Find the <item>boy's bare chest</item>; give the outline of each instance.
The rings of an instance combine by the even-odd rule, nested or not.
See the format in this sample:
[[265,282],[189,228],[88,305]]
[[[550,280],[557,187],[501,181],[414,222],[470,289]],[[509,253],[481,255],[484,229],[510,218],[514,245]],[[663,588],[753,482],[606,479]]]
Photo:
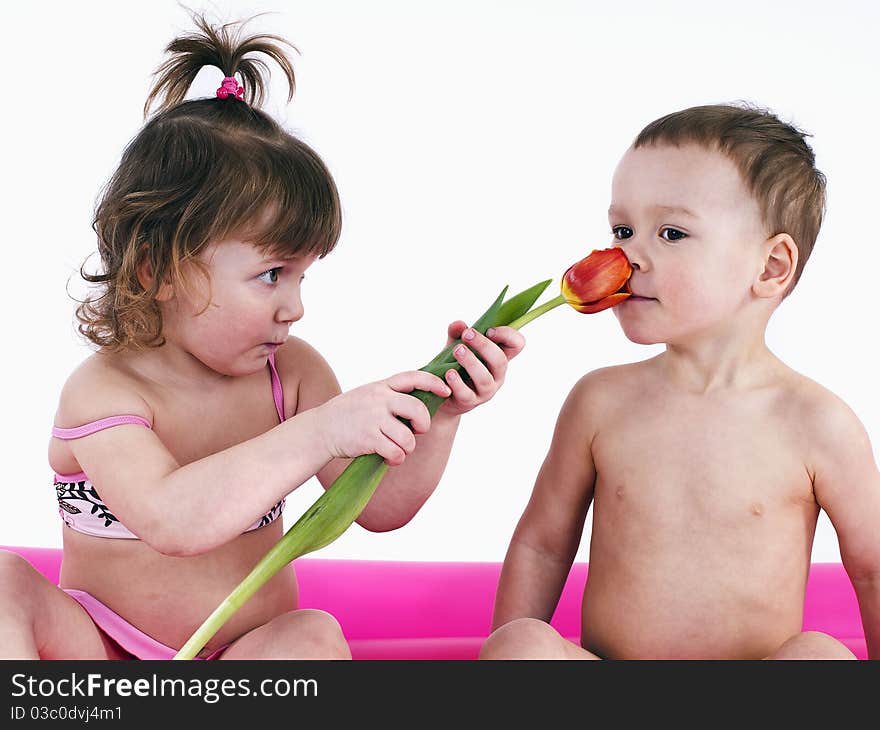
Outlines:
[[658,515],[670,510],[679,513],[727,519],[728,515],[761,515],[794,502],[813,502],[812,488],[796,433],[785,420],[757,403],[747,401],[707,402],[695,400],[686,403],[664,402],[632,404],[602,425],[593,444],[593,455],[597,471],[595,499],[628,510],[643,510]]

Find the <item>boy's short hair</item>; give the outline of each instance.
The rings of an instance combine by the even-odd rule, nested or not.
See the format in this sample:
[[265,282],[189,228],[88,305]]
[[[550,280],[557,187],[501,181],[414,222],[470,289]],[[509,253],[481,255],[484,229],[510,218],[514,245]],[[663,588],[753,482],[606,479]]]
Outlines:
[[799,253],[795,275],[786,295],[794,288],[813,249],[824,216],[826,197],[826,179],[822,172],[816,169],[814,153],[805,140],[808,134],[784,122],[767,110],[743,105],[702,105],[671,113],[648,124],[636,137],[633,147],[655,144],[679,145],[693,143],[724,154],[735,163],[747,187],[758,203],[768,236],[786,233],[793,238]]

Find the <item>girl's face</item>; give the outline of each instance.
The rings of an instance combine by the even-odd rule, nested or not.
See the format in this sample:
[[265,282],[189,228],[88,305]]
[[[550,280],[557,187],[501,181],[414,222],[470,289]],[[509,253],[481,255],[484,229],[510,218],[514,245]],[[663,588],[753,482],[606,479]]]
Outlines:
[[[229,375],[244,375],[254,373],[265,367],[268,358],[287,338],[290,325],[301,318],[304,312],[301,295],[301,287],[305,272],[317,257],[310,255],[281,259],[264,254],[254,245],[236,240],[229,240],[210,245],[200,257],[210,275],[210,301],[205,309],[209,294],[207,285],[195,286],[192,293],[178,292],[163,309],[163,327],[167,336],[214,371]],[[194,276],[196,285],[200,280]]]
[[694,145],[675,146],[659,145],[628,149],[614,174],[609,220],[617,246],[621,246],[634,268],[630,284],[634,295],[613,309],[628,339],[642,344],[683,342],[725,327],[750,299],[751,285],[762,270],[761,245],[766,239],[758,204],[749,193],[733,162],[722,154]]

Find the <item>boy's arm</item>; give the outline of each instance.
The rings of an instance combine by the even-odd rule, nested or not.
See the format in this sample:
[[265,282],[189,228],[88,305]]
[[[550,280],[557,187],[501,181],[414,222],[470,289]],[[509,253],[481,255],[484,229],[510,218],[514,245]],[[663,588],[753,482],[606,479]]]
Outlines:
[[842,561],[857,595],[869,658],[880,659],[880,477],[868,435],[856,415],[840,400],[831,395],[825,402],[816,420],[819,432],[814,448],[814,492],[818,502],[828,515],[837,533]]
[[593,382],[595,374],[590,374],[581,379],[571,391],[560,411],[550,448],[537,477],[530,500],[517,525],[506,554],[498,585],[492,623],[493,630],[516,618],[531,617],[549,622],[555,609],[581,539],[584,524],[593,495],[596,471],[592,455],[592,443],[596,429],[594,387]]

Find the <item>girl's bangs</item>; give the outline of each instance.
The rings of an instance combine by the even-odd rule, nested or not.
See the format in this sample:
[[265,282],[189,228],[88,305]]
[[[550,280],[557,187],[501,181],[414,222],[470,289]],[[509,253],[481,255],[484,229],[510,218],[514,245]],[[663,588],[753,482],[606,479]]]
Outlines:
[[277,158],[269,161],[258,171],[252,171],[248,183],[238,193],[236,203],[229,207],[237,210],[237,220],[245,220],[249,222],[240,233],[245,239],[271,255],[283,258],[305,255],[324,257],[335,247],[341,232],[341,219],[340,206],[335,186],[325,169],[302,163],[302,159],[286,162]]

